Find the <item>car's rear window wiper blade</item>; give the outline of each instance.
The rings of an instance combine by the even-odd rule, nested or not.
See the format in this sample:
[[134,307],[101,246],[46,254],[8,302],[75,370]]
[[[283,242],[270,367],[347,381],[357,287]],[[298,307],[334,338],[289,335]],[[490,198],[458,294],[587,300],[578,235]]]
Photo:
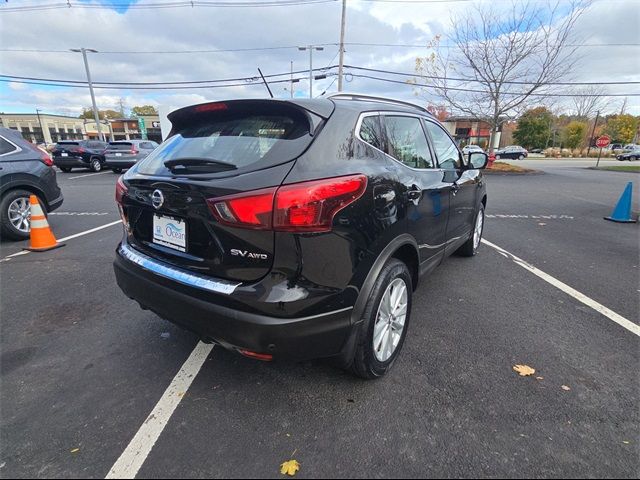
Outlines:
[[194,157],[188,158],[181,158],[169,160],[164,162],[165,167],[174,172],[182,171],[201,172],[205,171],[209,172],[214,171],[224,171],[237,169],[237,166],[231,163],[208,158]]

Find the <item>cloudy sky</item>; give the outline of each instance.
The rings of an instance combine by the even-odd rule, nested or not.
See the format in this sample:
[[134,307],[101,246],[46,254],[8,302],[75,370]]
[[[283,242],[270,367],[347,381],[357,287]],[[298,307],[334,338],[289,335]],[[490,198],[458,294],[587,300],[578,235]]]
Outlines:
[[[97,82],[171,82],[255,77],[259,66],[266,75],[289,72],[291,60],[296,71],[309,68],[308,53],[297,50],[296,45],[325,44],[324,51],[314,53],[314,67],[325,67],[337,64],[341,1],[286,6],[138,8],[146,4],[167,4],[171,0],[72,0],[72,4],[99,5],[103,8],[54,8],[45,10],[9,11],[12,7],[63,5],[66,0],[9,0],[0,5],[0,75],[82,81],[86,79],[81,54],[68,52],[70,48],[87,47],[100,51],[89,56],[93,79]],[[390,44],[394,46],[347,45],[345,64],[412,73],[416,57],[430,54],[426,46],[436,35],[442,35],[444,44],[452,30],[451,17],[469,11],[474,5],[506,11],[512,8],[511,0],[348,0],[346,40],[348,44]],[[570,80],[587,82],[640,81],[640,0],[592,0],[575,29],[573,41],[590,45],[580,49],[582,58]],[[144,104],[176,106],[213,100],[267,96],[263,85],[246,85],[223,88],[197,88],[166,90],[96,89],[98,108],[115,108],[122,97],[127,107]],[[67,88],[19,83],[0,79],[0,112],[33,112],[36,107],[48,113],[76,115],[91,103],[87,88]],[[345,90],[415,100],[413,89],[408,85],[388,83],[346,75]],[[314,95],[337,90],[336,76],[314,81]],[[608,94],[640,94],[640,85],[607,86]],[[628,98],[627,111],[640,116],[640,96]],[[290,96],[288,83],[272,84],[275,97]],[[624,98],[610,97],[605,108],[612,112],[620,109]],[[308,96],[308,81],[302,80],[295,85],[296,96]],[[570,109],[568,100],[553,105],[560,110]],[[262,49],[227,52],[211,50]],[[201,53],[177,53],[196,50],[209,50]],[[545,6],[547,0],[532,0]]]

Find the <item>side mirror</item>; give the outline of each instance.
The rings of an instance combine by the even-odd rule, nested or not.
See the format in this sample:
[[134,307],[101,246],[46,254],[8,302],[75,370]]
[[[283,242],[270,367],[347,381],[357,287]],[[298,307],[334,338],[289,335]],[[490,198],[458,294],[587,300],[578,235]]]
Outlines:
[[488,163],[489,159],[488,155],[483,152],[470,152],[468,156],[468,169],[485,169]]

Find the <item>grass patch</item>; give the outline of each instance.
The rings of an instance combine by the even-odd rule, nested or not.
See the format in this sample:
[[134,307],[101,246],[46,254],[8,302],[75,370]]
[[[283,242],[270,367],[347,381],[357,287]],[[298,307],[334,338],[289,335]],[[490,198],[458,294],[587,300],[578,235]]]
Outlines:
[[509,173],[518,174],[537,173],[536,170],[529,169],[503,162],[497,161],[493,163],[492,168],[488,168],[484,171],[489,174],[494,173]]
[[623,165],[619,166],[606,166],[595,168],[597,167],[591,167],[592,169],[597,170],[615,171],[628,172],[633,172],[640,173],[640,165]]

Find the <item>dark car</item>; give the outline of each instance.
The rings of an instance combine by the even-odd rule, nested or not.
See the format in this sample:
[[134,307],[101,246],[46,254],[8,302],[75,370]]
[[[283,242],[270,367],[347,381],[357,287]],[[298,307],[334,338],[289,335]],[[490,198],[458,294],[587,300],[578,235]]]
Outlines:
[[198,334],[201,338],[255,359],[331,357],[363,378],[384,376],[398,355],[409,327],[412,296],[421,275],[430,272],[453,252],[472,257],[480,246],[487,197],[482,170],[488,161],[486,153],[470,153],[469,164],[439,121],[419,106],[385,99],[342,94],[321,100],[239,100],[203,104],[176,110],[168,116],[173,125],[168,139],[150,155],[119,178],[115,194],[126,230],[114,263],[117,281],[124,294],[161,316]]
[[125,169],[131,168],[134,164],[148,156],[158,145],[156,142],[145,140],[132,140],[128,141],[115,141],[109,143],[105,152],[105,162],[103,166],[110,169],[116,173],[120,173]]
[[631,150],[617,155],[617,160],[622,161],[634,161],[640,159],[640,147],[638,147]]
[[508,146],[501,149],[495,151],[495,156],[496,160],[505,159],[515,159],[522,160],[528,156],[528,151],[520,146]]
[[59,141],[55,146],[52,153],[54,164],[64,172],[68,173],[74,168],[87,168],[95,172],[101,171],[105,160],[104,153],[107,147],[107,143],[95,140],[67,140],[63,141]]
[[18,131],[0,127],[0,232],[3,239],[20,240],[28,238],[30,230],[30,213],[29,196],[35,193],[46,212],[53,211],[63,203],[63,196],[56,180],[56,175],[51,158],[45,151],[24,140]]

